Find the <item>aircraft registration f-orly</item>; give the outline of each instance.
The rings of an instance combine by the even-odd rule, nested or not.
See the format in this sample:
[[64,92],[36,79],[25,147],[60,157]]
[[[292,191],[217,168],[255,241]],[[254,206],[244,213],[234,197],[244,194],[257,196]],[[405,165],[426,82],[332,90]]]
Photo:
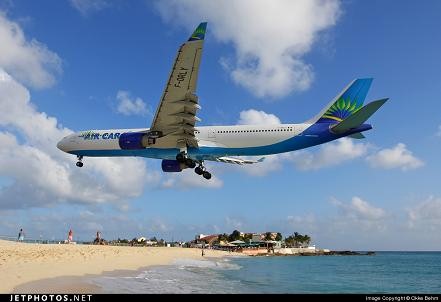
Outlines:
[[209,180],[212,174],[205,169],[204,161],[212,161],[243,165],[258,163],[264,159],[252,160],[235,157],[236,156],[259,156],[289,152],[321,144],[344,137],[359,139],[365,138],[361,132],[372,129],[370,124],[365,123],[387,100],[387,98],[374,101],[364,106],[363,104],[372,81],[370,78],[354,80],[319,113],[308,121],[298,124],[208,126],[195,126],[200,120],[195,113],[201,108],[196,93],[197,80],[207,23],[201,23],[186,42],[180,46],[169,77],[150,128],[129,129],[93,130],[83,131],[66,136],[56,145],[60,150],[78,156],[77,167],[83,167],[83,157],[139,156],[149,158],[162,159],[162,171],[167,172],[180,172],[188,167]]

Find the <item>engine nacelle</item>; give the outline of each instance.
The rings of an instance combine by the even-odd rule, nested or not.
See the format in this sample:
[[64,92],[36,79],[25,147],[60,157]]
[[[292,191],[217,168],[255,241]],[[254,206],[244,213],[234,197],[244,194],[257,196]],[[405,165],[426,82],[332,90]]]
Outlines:
[[168,160],[164,159],[163,161],[162,159],[162,164],[161,164],[163,172],[179,172],[188,167],[183,163],[181,163],[176,160]]
[[122,133],[119,138],[119,145],[121,149],[131,150],[142,149],[146,148],[151,145],[155,144],[157,139],[163,136],[161,131],[151,131],[147,132],[132,132]]
[[122,133],[119,138],[119,145],[121,149],[131,150],[142,149],[146,148],[148,144],[147,141],[147,137],[146,133],[136,132],[128,132],[126,133]]

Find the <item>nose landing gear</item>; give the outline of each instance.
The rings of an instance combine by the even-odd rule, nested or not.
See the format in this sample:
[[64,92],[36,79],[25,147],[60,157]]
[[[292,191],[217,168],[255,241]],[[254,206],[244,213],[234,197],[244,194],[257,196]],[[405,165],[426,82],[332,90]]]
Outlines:
[[79,167],[83,167],[83,161],[82,163],[83,156],[77,156],[78,162],[77,160],[76,166]]

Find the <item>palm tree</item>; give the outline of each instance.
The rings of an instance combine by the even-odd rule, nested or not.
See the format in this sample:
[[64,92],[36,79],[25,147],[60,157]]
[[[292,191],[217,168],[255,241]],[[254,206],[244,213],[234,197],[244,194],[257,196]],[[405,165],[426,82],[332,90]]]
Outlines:
[[311,238],[307,235],[304,235],[303,237],[303,241],[306,245],[310,246],[309,245],[311,241]]
[[272,232],[266,232],[265,235],[265,240],[268,241],[272,240],[271,233]]
[[230,234],[228,239],[231,243],[231,241],[239,240],[241,239],[240,232],[237,230],[235,230],[231,233],[233,234]]

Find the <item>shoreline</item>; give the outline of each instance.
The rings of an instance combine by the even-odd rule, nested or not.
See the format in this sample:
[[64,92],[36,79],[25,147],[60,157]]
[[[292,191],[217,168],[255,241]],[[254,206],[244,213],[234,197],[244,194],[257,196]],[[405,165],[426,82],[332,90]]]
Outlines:
[[[0,293],[23,292],[27,293],[37,291],[48,293],[60,289],[64,291],[70,289],[64,287],[64,281],[70,281],[72,285],[77,284],[76,289],[71,286],[75,293],[81,290],[92,291],[99,290],[98,286],[86,287],[87,279],[105,274],[132,274],[141,269],[153,266],[168,265],[179,259],[189,259],[204,260],[212,258],[220,258],[235,254],[222,251],[206,249],[205,256],[201,256],[201,250],[193,248],[165,247],[138,247],[68,244],[34,244],[0,241],[0,269],[2,273],[0,277]],[[85,279],[83,283],[81,279]]]
[[28,293],[32,294],[47,293],[49,288],[50,293],[59,294],[100,294],[104,293],[103,288],[93,283],[93,279],[103,277],[133,277],[144,271],[156,266],[171,265],[169,264],[163,264],[161,265],[155,265],[147,266],[132,270],[123,269],[119,270],[107,271],[97,274],[86,274],[82,276],[62,276],[51,278],[46,278],[21,284],[15,287],[12,291],[13,294],[19,294]]
[[[62,276],[53,278],[49,278],[37,280],[18,285],[13,289],[12,294],[39,294],[48,293],[48,289],[50,289],[50,293],[57,294],[104,294],[109,293],[101,286],[96,284],[94,280],[107,277],[126,278],[136,278],[147,271],[159,267],[170,266],[174,266],[177,262],[195,259],[185,258],[179,258],[167,264],[159,264],[141,267],[134,270],[121,269],[123,270],[106,271],[100,274],[87,274],[83,276]],[[202,259],[196,259],[197,261],[213,261],[222,257],[205,257]]]

